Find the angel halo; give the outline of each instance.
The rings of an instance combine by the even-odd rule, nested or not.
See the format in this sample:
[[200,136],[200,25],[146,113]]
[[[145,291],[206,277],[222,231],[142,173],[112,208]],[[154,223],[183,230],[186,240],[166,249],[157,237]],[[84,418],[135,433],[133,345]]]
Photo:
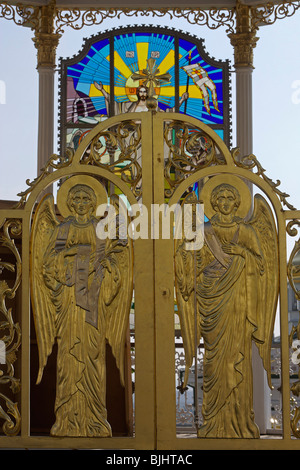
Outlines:
[[96,207],[102,204],[107,203],[108,197],[107,193],[103,185],[96,179],[88,175],[78,175],[70,177],[63,182],[57,193],[57,206],[61,215],[65,218],[72,215],[69,207],[67,202],[68,200],[68,195],[73,188],[79,185],[89,187],[94,192],[96,199]]
[[211,200],[211,195],[214,190],[215,189],[222,184],[226,184],[229,185],[237,190],[241,197],[240,199],[240,203],[236,210],[236,216],[243,218],[247,215],[251,207],[251,194],[249,189],[245,182],[239,177],[233,175],[227,174],[220,174],[209,179],[204,185],[202,190],[200,194],[200,199],[202,203],[203,201],[205,215],[210,219],[216,212],[212,205]]

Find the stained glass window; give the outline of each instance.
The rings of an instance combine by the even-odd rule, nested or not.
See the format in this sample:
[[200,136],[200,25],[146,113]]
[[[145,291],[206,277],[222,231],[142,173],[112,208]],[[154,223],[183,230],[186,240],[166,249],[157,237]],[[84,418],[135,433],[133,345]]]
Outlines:
[[209,56],[203,47],[204,41],[176,31],[157,27],[132,27],[116,30],[93,37],[87,40],[81,52],[73,59],[61,59],[60,77],[61,83],[60,120],[60,142],[62,154],[68,145],[76,149],[82,138],[93,126],[110,116],[126,112],[134,112],[146,110],[140,97],[143,80],[134,80],[134,74],[141,74],[147,67],[147,60],[151,58],[155,61],[155,68],[161,74],[169,74],[169,81],[162,81],[155,88],[159,111],[170,112],[174,111],[197,118],[214,129],[230,147],[230,86],[228,61],[217,61]]

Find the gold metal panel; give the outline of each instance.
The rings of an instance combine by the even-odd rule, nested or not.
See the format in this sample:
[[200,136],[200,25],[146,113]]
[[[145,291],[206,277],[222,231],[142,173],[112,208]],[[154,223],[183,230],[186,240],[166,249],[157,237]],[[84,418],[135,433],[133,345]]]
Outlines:
[[[6,248],[14,257],[14,268],[22,274],[22,284],[16,284],[21,300],[21,348],[16,347],[16,354],[21,362],[20,374],[9,380],[21,381],[21,392],[16,404],[16,415],[21,414],[20,428],[18,418],[14,418],[11,435],[3,429],[3,434],[0,438],[0,447],[11,448],[17,447],[66,448],[153,449],[300,449],[299,441],[291,436],[289,361],[290,351],[288,324],[286,240],[287,233],[293,236],[297,235],[297,230],[292,231],[292,225],[299,225],[300,213],[287,200],[287,195],[279,189],[278,184],[270,180],[255,157],[239,158],[237,150],[229,151],[220,138],[208,127],[199,121],[174,113],[168,114],[149,111],[148,113],[130,114],[113,117],[95,127],[80,145],[76,153],[69,156],[69,160],[60,162],[55,157],[51,158],[43,173],[22,193],[20,202],[15,209],[0,210],[1,230],[1,246]],[[152,218],[152,204],[169,207],[182,201],[188,188],[198,182],[205,186],[206,182],[217,176],[221,179],[234,181],[239,178],[247,182],[249,187],[261,191],[273,212],[276,229],[278,258],[279,307],[281,331],[282,403],[283,435],[276,439],[270,436],[266,439],[224,438],[178,437],[176,427],[174,309],[175,271],[174,254],[174,241],[171,236],[163,238],[161,233],[156,239],[151,236]],[[30,386],[30,339],[31,335],[30,278],[32,267],[30,263],[30,244],[32,217],[36,209],[36,202],[54,182],[79,174],[84,180],[89,176],[110,182],[112,188],[117,187],[127,198],[130,204],[142,203],[148,212],[148,237],[133,240],[135,321],[135,436],[103,438],[64,437],[60,438],[32,435],[30,431],[31,407],[29,396]],[[122,173],[115,164],[103,164],[99,150],[99,139],[103,136],[120,147],[122,152],[130,151],[128,174]],[[4,238],[5,224],[18,219],[23,231]],[[8,313],[8,291],[1,290],[2,313],[11,314],[15,322],[15,311]],[[1,419],[8,423],[8,413],[2,412]],[[132,153],[131,143],[136,146],[136,154]],[[172,146],[166,134],[172,135]],[[4,259],[1,265],[6,275]],[[188,156],[194,159],[190,166]],[[142,162],[141,166],[136,164],[135,159]],[[243,199],[247,192],[241,189]],[[14,239],[17,234],[19,245]]]
[[[269,436],[265,439],[229,438],[231,437],[213,439],[196,437],[182,437],[176,435],[174,398],[175,380],[174,355],[174,325],[170,313],[175,311],[172,302],[168,302],[170,293],[173,301],[173,294],[175,273],[173,264],[169,262],[169,258],[174,258],[174,252],[167,240],[155,240],[155,276],[157,280],[155,284],[156,325],[157,377],[157,415],[162,418],[157,427],[158,449],[248,449],[299,448],[299,444],[291,439],[289,406],[290,398],[289,359],[290,353],[288,341],[287,281],[286,256],[286,221],[290,212],[292,218],[300,215],[287,200],[287,195],[279,190],[278,185],[269,179],[261,166],[253,155],[243,159],[239,158],[237,150],[230,152],[218,140],[217,135],[211,135],[209,130],[203,125],[188,118],[182,123],[177,115],[172,115],[174,122],[182,128],[186,125],[194,126],[212,139],[213,143],[218,146],[224,159],[219,161],[212,158],[211,152],[207,153],[208,159],[195,171],[192,166],[190,173],[186,171],[183,180],[179,174],[178,182],[174,179],[172,183],[172,192],[168,188],[164,193],[163,178],[164,166],[160,158],[162,151],[162,130],[158,123],[164,121],[169,128],[171,119],[161,114],[155,117],[155,136],[160,137],[154,140],[153,171],[155,185],[154,202],[162,204],[167,195],[169,207],[177,203],[187,188],[200,180],[205,182],[216,175],[220,175],[220,179],[232,181],[238,176],[248,182],[249,187],[259,189],[267,199],[274,214],[278,241],[274,243],[278,250],[278,267],[274,266],[274,273],[278,272],[280,296],[279,305],[281,328],[282,379],[284,384],[282,391],[283,415],[283,438],[275,439]],[[173,141],[172,151],[177,159],[181,151]],[[283,206],[287,206],[289,211],[283,211]],[[184,142],[184,132],[181,136]],[[271,284],[268,289],[273,290]],[[181,157],[181,163],[185,164]]]
[[[77,175],[82,183],[92,176],[110,182],[112,187],[118,187],[127,198],[130,204],[134,204],[138,201],[130,188],[135,189],[135,182],[122,177],[122,172],[107,167],[97,160],[97,148],[95,142],[106,128],[106,123],[93,131],[74,155],[70,155],[67,162],[57,162],[56,156],[52,157],[41,175],[33,182],[29,184],[29,188],[21,194],[21,199],[16,209],[9,211],[1,211],[1,220],[20,218],[22,223],[22,238],[21,242],[22,256],[22,308],[21,329],[22,333],[21,366],[21,400],[16,405],[21,414],[21,433],[16,423],[16,437],[1,436],[0,441],[1,447],[29,447],[60,448],[70,447],[83,448],[155,448],[154,396],[154,348],[153,299],[153,289],[151,289],[153,266],[153,244],[151,240],[145,240],[148,245],[146,254],[144,240],[137,240],[134,246],[135,312],[136,355],[135,370],[135,394],[137,398],[135,405],[135,432],[133,437],[89,438],[56,437],[31,435],[30,426],[31,415],[30,392],[30,314],[30,278],[33,267],[30,263],[30,246],[32,214],[36,211],[36,203],[47,191],[55,181],[72,181],[72,177]],[[144,180],[150,183],[143,193],[144,203],[150,204],[152,194],[151,173],[152,175],[151,159],[152,153],[150,128],[152,124],[151,115],[145,114],[136,122],[143,130],[141,140],[134,141],[139,147],[138,153],[146,161],[143,170]],[[111,128],[106,133],[107,140],[114,139],[124,153],[132,141],[126,143],[119,126],[128,125],[129,133],[133,130],[133,123],[128,115],[121,118],[117,117],[110,120]],[[86,159],[86,150],[90,156],[95,155],[96,160]],[[34,299],[37,293],[36,287],[32,286]],[[33,251],[37,248],[35,239],[33,239]],[[40,219],[36,225],[38,229],[41,225]],[[35,258],[39,260],[43,253]],[[18,259],[16,265],[21,266]]]

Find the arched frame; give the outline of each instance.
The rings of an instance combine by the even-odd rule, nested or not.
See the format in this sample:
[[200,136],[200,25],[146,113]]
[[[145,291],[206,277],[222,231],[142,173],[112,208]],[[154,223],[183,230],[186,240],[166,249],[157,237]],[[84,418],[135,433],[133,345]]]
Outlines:
[[[238,159],[236,150],[230,151],[216,133],[206,125],[196,119],[175,113],[170,114],[149,112],[137,114],[133,113],[115,116],[96,126],[84,139],[69,160],[55,164],[53,158],[49,160],[49,164],[35,182],[29,183],[29,189],[23,193],[19,204],[13,209],[0,210],[0,219],[3,232],[6,223],[11,224],[17,220],[20,224],[18,235],[21,245],[21,254],[19,259],[12,231],[6,233],[5,245],[16,257],[16,273],[21,272],[11,292],[3,291],[1,300],[4,307],[9,293],[12,297],[18,289],[21,294],[22,316],[20,320],[21,330],[21,346],[16,348],[21,360],[21,372],[18,378],[22,386],[17,411],[10,423],[10,432],[0,438],[0,447],[24,447],[67,448],[150,449],[213,449],[216,445],[216,440],[191,438],[183,439],[177,437],[175,423],[174,350],[174,247],[172,239],[139,239],[134,241],[136,312],[136,368],[135,437],[118,438],[63,438],[30,436],[30,404],[29,399],[30,379],[30,230],[36,202],[55,182],[72,175],[85,174],[106,179],[119,188],[132,205],[138,201],[137,193],[133,193],[128,182],[115,172],[98,162],[84,161],[83,157],[97,136],[122,124],[134,123],[140,126],[139,151],[142,157],[141,194],[143,203],[149,210],[152,204],[177,203],[188,188],[201,179],[224,174],[239,176],[264,193],[275,215],[278,236],[281,342],[283,414],[283,439],[263,439],[254,440],[232,439],[218,439],[218,449],[247,449],[299,449],[299,441],[292,438],[290,430],[290,415],[289,342],[287,300],[287,274],[286,245],[287,223],[299,224],[300,212],[287,203],[286,196],[266,175],[253,155],[246,160]],[[217,150],[217,160],[211,160],[197,167],[174,183],[170,193],[166,192],[166,142],[164,128],[172,122],[179,127],[188,126],[207,138]]]

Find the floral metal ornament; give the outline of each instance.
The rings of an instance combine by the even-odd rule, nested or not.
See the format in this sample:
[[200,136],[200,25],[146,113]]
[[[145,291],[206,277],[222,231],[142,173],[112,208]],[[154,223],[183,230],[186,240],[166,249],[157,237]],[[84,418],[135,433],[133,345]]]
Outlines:
[[12,257],[13,262],[6,262],[0,259],[0,273],[7,271],[11,272],[14,276],[13,284],[9,286],[6,280],[0,280],[0,337],[2,352],[0,360],[1,367],[0,374],[0,417],[4,422],[2,428],[3,432],[9,436],[14,436],[18,434],[20,430],[21,420],[21,415],[18,403],[13,400],[5,394],[4,389],[8,386],[14,395],[18,394],[21,386],[20,380],[15,373],[15,363],[19,353],[22,337],[20,324],[16,321],[13,309],[7,306],[9,299],[14,299],[20,286],[22,271],[22,264],[20,252],[16,244],[16,239],[22,234],[22,225],[18,219],[8,219],[1,225],[0,239],[0,243],[2,247],[6,248]]

